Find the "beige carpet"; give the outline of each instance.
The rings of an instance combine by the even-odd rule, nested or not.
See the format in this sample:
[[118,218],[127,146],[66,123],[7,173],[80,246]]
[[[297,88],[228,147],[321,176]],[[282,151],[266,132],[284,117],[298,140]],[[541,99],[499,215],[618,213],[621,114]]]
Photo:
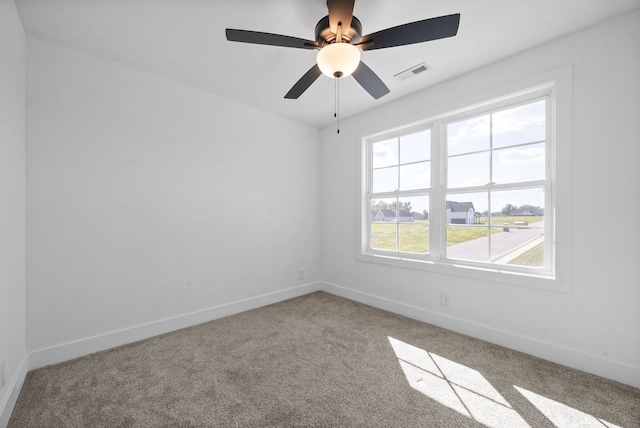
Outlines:
[[321,292],[319,292],[30,372],[26,379],[8,427],[278,427],[301,426],[332,427],[566,427],[640,427],[640,390]]

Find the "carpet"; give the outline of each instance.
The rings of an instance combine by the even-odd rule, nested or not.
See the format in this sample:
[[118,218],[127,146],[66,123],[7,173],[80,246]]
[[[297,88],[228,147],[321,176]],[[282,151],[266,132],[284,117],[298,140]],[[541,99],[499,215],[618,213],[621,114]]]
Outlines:
[[640,390],[635,388],[326,293],[318,292],[29,372],[9,422],[9,427],[426,427],[617,427],[640,427]]

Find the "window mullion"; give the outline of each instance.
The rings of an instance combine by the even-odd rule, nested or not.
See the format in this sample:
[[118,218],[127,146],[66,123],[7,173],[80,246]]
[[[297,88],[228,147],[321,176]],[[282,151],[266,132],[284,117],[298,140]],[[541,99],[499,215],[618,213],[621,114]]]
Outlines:
[[555,184],[555,168],[552,166],[555,159],[555,150],[553,144],[555,137],[552,132],[555,128],[555,88],[551,93],[546,96],[546,123],[545,136],[546,140],[545,145],[545,183],[543,188],[545,193],[545,217],[544,232],[545,236],[544,245],[544,265],[546,269],[551,270],[553,262],[555,259],[555,227],[556,221],[555,217],[556,213],[555,209],[551,210],[546,207],[556,207],[555,194],[554,195]]
[[493,260],[493,247],[492,242],[493,238],[492,229],[492,222],[488,220],[492,209],[491,202],[491,186],[494,181],[493,166],[493,114],[489,114],[489,149],[490,147],[489,156],[489,180],[487,192],[487,203],[488,207],[487,226],[488,248],[489,260]]
[[446,135],[442,121],[435,121],[432,128],[432,148],[431,159],[437,162],[432,162],[431,173],[432,186],[430,195],[429,228],[429,253],[435,259],[439,260],[443,258],[444,254],[443,248],[447,244],[443,238],[444,224],[443,212],[444,208],[444,198],[446,154],[445,146],[446,142]]
[[400,217],[399,200],[400,185],[401,169],[401,160],[402,156],[400,142],[400,137],[397,137],[396,140],[398,157],[397,168],[397,178],[395,196],[395,224],[396,232],[395,236],[396,240],[395,244],[397,252],[400,252],[400,234],[399,221]]

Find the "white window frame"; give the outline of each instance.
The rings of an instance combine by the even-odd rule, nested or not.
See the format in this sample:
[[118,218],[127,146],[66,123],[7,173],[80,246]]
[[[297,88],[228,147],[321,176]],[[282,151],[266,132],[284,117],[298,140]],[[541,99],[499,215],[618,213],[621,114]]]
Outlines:
[[[461,100],[456,104],[460,107],[405,125],[399,124],[391,129],[367,133],[360,139],[360,157],[359,216],[357,260],[447,274],[567,292],[571,291],[571,245],[572,231],[570,226],[572,209],[571,198],[571,109],[571,83],[572,67],[568,66],[557,70],[477,95],[475,99]],[[547,120],[546,153],[547,157],[545,186],[545,268],[541,269],[458,260],[446,258],[446,228],[444,219],[446,192],[445,184],[446,146],[446,123],[510,106],[529,102],[546,96]],[[430,225],[429,255],[371,249],[369,231],[371,217],[370,200],[372,156],[370,147],[373,143],[432,128],[431,180],[429,221]],[[559,157],[562,161],[562,182],[557,181],[557,163]],[[564,215],[558,216],[558,192],[566,199],[560,204]],[[564,225],[560,234],[563,240],[559,246],[557,226],[559,221]],[[558,137],[563,142],[561,147],[557,146]]]

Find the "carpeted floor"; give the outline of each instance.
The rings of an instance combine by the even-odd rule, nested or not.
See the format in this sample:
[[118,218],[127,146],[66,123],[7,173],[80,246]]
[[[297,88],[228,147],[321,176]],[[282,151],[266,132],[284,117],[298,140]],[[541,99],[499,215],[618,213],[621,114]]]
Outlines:
[[26,379],[8,427],[278,427],[301,426],[328,427],[565,427],[640,427],[640,390],[335,296],[319,292],[30,372]]

